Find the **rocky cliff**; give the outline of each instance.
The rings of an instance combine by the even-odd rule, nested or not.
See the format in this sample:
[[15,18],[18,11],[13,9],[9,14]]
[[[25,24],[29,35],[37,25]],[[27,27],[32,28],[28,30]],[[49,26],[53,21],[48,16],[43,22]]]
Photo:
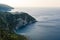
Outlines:
[[14,14],[13,14],[9,12],[0,12],[0,40],[26,40],[28,39],[24,36],[15,34],[14,30],[16,30],[20,28],[24,27],[29,24],[31,24],[35,22],[37,22],[35,21],[37,20],[28,14],[23,12],[16,14],[18,13]]
[[8,12],[9,11],[12,9],[13,9],[13,8],[7,5],[1,4],[0,5],[0,40],[28,40],[25,36],[19,35],[14,32],[14,30],[16,30],[20,28],[24,27],[29,24],[31,24],[37,21],[36,20],[36,19],[29,15],[29,14],[22,12],[14,12],[16,14],[13,14],[13,12]]
[[16,20],[18,23],[16,25],[16,29],[21,28],[22,28],[23,25],[23,27],[29,24],[31,24],[37,21],[36,20],[35,18],[34,18],[30,15],[26,13],[22,12],[20,13],[17,14],[17,13],[14,15],[16,19]]
[[9,30],[13,29],[17,29],[23,27],[21,26],[25,26],[32,23],[36,22],[36,19],[31,16],[28,14],[23,12],[19,13],[13,14],[9,12],[0,12],[0,19],[5,22],[3,23],[2,24],[0,27],[5,29],[5,27],[7,31],[9,28]]

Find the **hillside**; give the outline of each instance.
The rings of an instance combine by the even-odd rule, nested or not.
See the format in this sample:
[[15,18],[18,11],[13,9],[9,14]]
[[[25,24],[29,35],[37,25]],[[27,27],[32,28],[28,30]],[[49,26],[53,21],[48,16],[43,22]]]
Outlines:
[[36,22],[36,21],[33,17],[26,13],[22,12],[18,14],[16,13],[17,14],[13,14],[9,12],[0,12],[0,40],[26,40],[28,39],[24,36],[16,34],[14,31],[15,30],[20,29],[18,28],[24,27],[29,24]]

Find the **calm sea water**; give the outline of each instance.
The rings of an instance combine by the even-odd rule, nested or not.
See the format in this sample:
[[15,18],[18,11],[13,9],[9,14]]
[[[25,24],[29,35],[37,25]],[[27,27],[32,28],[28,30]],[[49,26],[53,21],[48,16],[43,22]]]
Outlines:
[[35,20],[39,21],[35,23],[27,26],[22,29],[18,29],[17,33],[20,34],[25,35],[32,39],[33,40],[60,40],[60,8],[21,8],[17,10],[21,11],[26,12],[31,15],[35,18],[37,19]]

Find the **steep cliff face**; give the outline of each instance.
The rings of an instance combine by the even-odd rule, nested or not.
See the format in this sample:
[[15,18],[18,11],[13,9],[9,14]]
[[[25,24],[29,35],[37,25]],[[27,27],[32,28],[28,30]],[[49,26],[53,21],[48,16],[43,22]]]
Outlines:
[[16,28],[16,24],[18,23],[16,20],[15,16],[9,12],[0,12],[0,40],[28,40],[25,36],[16,34],[13,29]]
[[17,23],[18,22],[16,26],[16,29],[21,28],[23,26],[25,26],[32,23],[36,22],[36,19],[29,15],[29,14],[22,12],[18,14],[16,14],[14,15],[16,19]]
[[9,30],[13,29],[11,30],[21,28],[23,26],[25,26],[32,23],[36,22],[36,21],[33,17],[28,14],[23,12],[19,13],[20,12],[15,12],[15,14],[13,14],[9,12],[6,11],[10,11],[12,8],[13,10],[13,8],[9,6],[4,4],[0,4],[0,20],[1,18],[0,22],[2,20],[4,23],[3,22],[1,26],[0,24],[0,28],[3,28],[7,30],[9,29]]
[[18,35],[13,31],[18,29],[24,27],[29,24],[36,22],[36,21],[33,17],[26,13],[22,12],[17,14],[16,12],[16,14],[12,14],[9,12],[0,12],[0,40],[28,40],[25,36],[19,35]]
[[[14,18],[13,20],[13,15],[11,13],[7,12],[0,12],[0,28],[7,30],[9,30],[13,29],[13,25],[14,21],[13,23]],[[2,20],[3,23],[1,23]]]
[[[21,28],[22,26],[26,26],[26,25],[36,22],[36,19],[33,18],[32,16],[29,15],[29,14],[22,12],[17,14],[17,13],[16,14],[11,14],[10,12],[0,12],[0,18],[4,22],[3,25],[0,26],[0,27],[5,29],[6,28],[7,31],[9,29],[10,30]],[[3,26],[3,25],[5,25]],[[5,26],[5,27],[4,27]]]
[[7,12],[14,8],[11,7],[7,5],[1,4],[0,5],[0,40],[28,40],[25,36],[19,35],[18,35],[13,31],[18,29],[24,27],[29,24],[36,22],[36,21],[33,17],[28,14],[23,12],[20,13],[18,12],[19,13],[15,12],[17,14],[12,14],[11,12]]

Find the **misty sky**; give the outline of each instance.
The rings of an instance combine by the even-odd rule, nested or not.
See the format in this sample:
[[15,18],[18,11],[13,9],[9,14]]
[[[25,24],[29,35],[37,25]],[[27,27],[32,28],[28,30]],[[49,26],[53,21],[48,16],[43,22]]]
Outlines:
[[14,7],[60,7],[60,0],[0,0],[0,4],[3,3],[1,4],[6,4],[11,6]]

